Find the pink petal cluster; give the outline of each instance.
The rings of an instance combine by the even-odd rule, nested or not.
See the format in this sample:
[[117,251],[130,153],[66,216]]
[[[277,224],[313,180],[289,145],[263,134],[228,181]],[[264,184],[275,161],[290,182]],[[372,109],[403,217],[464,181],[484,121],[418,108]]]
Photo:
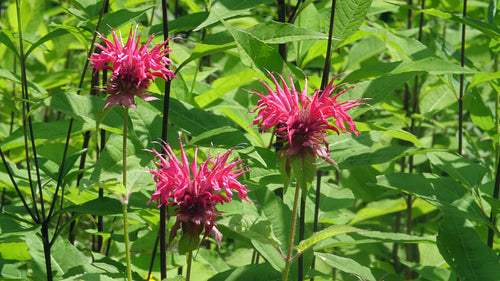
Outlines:
[[136,108],[134,97],[137,96],[147,101],[157,99],[149,96],[146,92],[150,84],[150,80],[154,81],[156,76],[166,80],[175,78],[174,72],[168,68],[172,68],[172,61],[166,56],[172,51],[168,48],[162,49],[168,43],[168,39],[161,44],[154,46],[149,52],[148,48],[155,35],[150,36],[146,44],[139,47],[140,38],[137,34],[138,24],[132,34],[132,27],[127,43],[123,46],[123,38],[119,39],[113,28],[112,31],[114,43],[107,39],[101,34],[98,36],[104,41],[106,46],[95,44],[101,51],[93,54],[89,60],[91,60],[92,66],[96,71],[100,71],[106,68],[114,72],[104,91],[110,95],[107,98],[105,107],[115,105]]
[[189,229],[197,236],[205,229],[204,239],[211,232],[219,243],[222,236],[215,226],[215,218],[221,214],[214,209],[217,203],[231,202],[233,190],[238,192],[239,198],[248,201],[246,185],[239,183],[237,178],[248,171],[242,166],[243,160],[227,161],[233,149],[229,150],[221,155],[212,156],[198,166],[197,155],[198,150],[196,147],[194,158],[190,165],[181,141],[181,162],[177,158],[168,143],[163,147],[166,158],[153,149],[153,151],[159,160],[157,164],[159,169],[150,171],[154,176],[157,190],[152,194],[152,198],[148,203],[154,200],[158,201],[158,208],[162,205],[175,205],[177,219],[170,236],[172,240],[182,223],[183,230]]
[[[253,112],[258,111],[258,115],[252,125],[257,125],[265,131],[275,127],[274,133],[285,141],[283,149],[287,151],[287,157],[308,153],[322,158],[333,165],[335,163],[329,156],[329,146],[325,137],[327,130],[332,130],[338,133],[342,131],[348,133],[361,134],[356,130],[356,126],[350,115],[346,113],[349,109],[360,105],[360,99],[340,102],[336,99],[348,89],[341,91],[332,97],[332,93],[336,90],[333,78],[324,91],[316,90],[312,97],[307,96],[307,78],[302,92],[296,91],[291,74],[290,76],[291,90],[286,84],[282,76],[278,75],[281,81],[282,87],[271,73],[272,79],[275,85],[275,90],[271,89],[264,81],[263,83],[268,91],[267,96],[261,93],[253,92],[260,97],[257,108]],[[330,124],[329,118],[335,119],[334,125]],[[348,130],[344,123],[349,125]]]

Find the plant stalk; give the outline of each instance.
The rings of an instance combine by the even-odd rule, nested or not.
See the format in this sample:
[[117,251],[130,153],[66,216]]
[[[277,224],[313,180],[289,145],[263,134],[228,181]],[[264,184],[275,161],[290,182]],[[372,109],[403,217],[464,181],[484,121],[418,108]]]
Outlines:
[[296,185],[295,196],[293,206],[292,217],[290,234],[288,246],[288,253],[287,255],[285,268],[284,270],[283,281],[287,281],[290,269],[290,266],[292,262],[292,257],[294,240],[296,225],[296,221],[298,205],[299,198],[300,192],[300,187],[298,183]]
[[[131,267],[130,252],[129,238],[128,229],[128,217],[127,212],[128,198],[128,194],[126,194],[122,201],[123,219],[124,229],[125,249],[126,253],[127,275],[127,280],[132,281]],[[126,191],[127,189],[126,179],[127,175],[127,148],[128,112],[129,108],[125,106],[124,116],[123,139],[123,168],[122,177],[123,175],[122,182]]]
[[190,250],[187,255],[186,259],[187,263],[186,270],[186,281],[190,281],[191,271],[192,260],[193,256],[192,254],[192,250]]

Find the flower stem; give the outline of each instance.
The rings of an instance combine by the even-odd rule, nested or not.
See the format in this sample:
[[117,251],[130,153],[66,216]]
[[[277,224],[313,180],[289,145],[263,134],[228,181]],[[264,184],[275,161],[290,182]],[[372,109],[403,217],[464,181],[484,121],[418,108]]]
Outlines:
[[185,281],[190,281],[191,270],[192,260],[192,250],[190,250],[187,255],[186,260],[187,260],[186,277]]
[[287,281],[289,273],[290,267],[292,261],[291,256],[292,258],[293,247],[295,232],[296,224],[297,210],[300,192],[300,187],[298,183],[296,185],[295,196],[293,206],[292,218],[290,234],[288,246],[288,253],[287,255],[285,268],[284,270],[283,281]]
[[[124,194],[125,197],[122,202],[124,231],[125,247],[126,254],[127,274],[127,280],[132,281],[130,251],[129,241],[128,226],[127,206],[128,204],[128,194]],[[123,138],[123,168],[122,177],[123,175],[122,182],[126,191],[127,189],[126,181],[127,171],[127,138],[128,132],[127,134],[128,124],[128,112],[129,108],[125,107],[124,117]]]

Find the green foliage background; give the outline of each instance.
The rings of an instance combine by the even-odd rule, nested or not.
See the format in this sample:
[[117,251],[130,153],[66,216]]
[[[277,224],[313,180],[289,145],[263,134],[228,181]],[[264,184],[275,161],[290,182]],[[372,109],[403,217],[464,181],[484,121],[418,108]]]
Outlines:
[[[500,280],[498,226],[495,218],[500,206],[494,192],[499,160],[499,81],[498,62],[500,33],[497,0],[468,1],[467,16],[463,17],[461,0],[427,1],[423,10],[420,1],[341,0],[336,3],[330,71],[344,87],[355,86],[340,97],[346,99],[367,98],[366,105],[350,111],[362,133],[359,137],[345,134],[328,136],[332,157],[338,164],[338,169],[320,162],[319,232],[313,234],[316,182],[306,195],[305,241],[296,241],[297,251],[303,251],[306,276],[318,280],[458,280]],[[287,1],[288,20],[296,4],[300,6],[294,24],[278,22],[278,6],[271,0],[169,1],[169,37],[177,79],[172,81],[169,115],[168,141],[177,149],[179,134],[192,154],[198,145],[203,156],[244,144],[235,154],[246,160],[251,170],[245,177],[252,205],[237,199],[219,208],[223,215],[217,223],[225,238],[219,249],[209,238],[195,255],[193,274],[195,280],[280,280],[285,262],[275,247],[286,253],[293,192],[286,192],[283,199],[276,195],[282,184],[270,133],[262,134],[251,125],[258,98],[247,91],[266,91],[259,78],[271,83],[266,70],[293,76],[297,87],[303,87],[306,76],[310,92],[320,87],[326,53],[331,1]],[[103,0],[22,0],[20,24],[23,34],[31,116],[46,206],[54,198],[70,117],[73,123],[60,193],[48,232],[55,237],[51,255],[56,280],[115,280],[125,277],[123,229],[116,180],[121,178],[121,160],[123,108],[113,107],[104,118],[98,114],[104,105],[104,95],[90,95],[92,74],[85,66]],[[129,111],[128,163],[130,196],[129,215],[134,279],[144,279],[148,272],[158,230],[159,213],[155,203],[147,204],[155,188],[148,170],[153,167],[151,148],[158,149],[162,128],[164,81],[158,79],[148,90],[161,100],[148,103],[136,98],[137,109]],[[34,210],[29,183],[22,114],[19,32],[14,1],[1,1],[0,29],[0,148],[28,205]],[[1,212],[0,217],[0,280],[46,280],[40,225],[34,224],[24,208],[4,165],[0,165]],[[141,22],[140,33],[143,39],[162,31],[161,1],[112,0],[98,31],[109,35],[111,26],[127,37],[131,25]],[[185,264],[185,258],[176,254],[174,241],[168,254],[168,277],[172,279]],[[464,67],[460,57],[462,23],[466,27]],[[459,120],[463,120],[462,153],[458,153]],[[96,233],[96,216],[104,216],[104,231]],[[286,44],[286,60],[280,56],[278,44]],[[98,235],[104,239],[103,249],[94,249]],[[71,222],[76,222],[73,244],[69,238]],[[495,233],[492,248],[487,245],[488,231]],[[153,274],[159,280],[158,257],[153,267]],[[297,262],[293,263],[291,278],[296,278]],[[463,102],[464,116],[459,116],[459,101]],[[78,88],[80,78],[85,70],[83,88]],[[83,167],[78,167],[83,154],[87,156]],[[419,41],[419,20],[422,18],[422,34]],[[86,132],[90,133],[88,146],[84,145]],[[158,33],[153,42],[160,43],[162,35]],[[461,91],[460,75],[464,76],[464,85]],[[104,197],[98,195],[99,187],[104,189]],[[316,266],[310,269],[314,255]]]

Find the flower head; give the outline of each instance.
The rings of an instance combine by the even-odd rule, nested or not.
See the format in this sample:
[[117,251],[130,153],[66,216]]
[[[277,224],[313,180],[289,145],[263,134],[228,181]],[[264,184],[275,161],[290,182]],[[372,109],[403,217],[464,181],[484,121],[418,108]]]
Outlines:
[[[336,163],[329,156],[329,146],[325,137],[327,130],[332,130],[338,133],[342,131],[349,134],[353,133],[357,136],[356,126],[350,115],[345,112],[361,104],[359,99],[340,102],[336,99],[348,89],[344,90],[332,96],[336,88],[333,84],[333,78],[324,91],[316,90],[312,97],[307,96],[307,78],[302,92],[296,91],[291,74],[290,78],[291,88],[287,86],[282,76],[278,74],[282,87],[271,73],[272,79],[275,85],[275,91],[264,82],[268,95],[253,92],[260,97],[257,108],[253,112],[258,111],[258,115],[252,125],[257,125],[265,131],[275,127],[274,133],[283,140],[284,144],[282,150],[286,150],[286,156],[303,156],[307,154],[320,157],[332,164]],[[330,117],[335,119],[333,126],[329,121]],[[348,123],[349,129],[345,127],[344,123]]]
[[204,238],[211,232],[214,236],[219,244],[222,236],[215,226],[215,218],[221,214],[214,209],[217,203],[231,202],[233,190],[238,192],[239,198],[248,201],[246,185],[241,184],[236,178],[249,171],[242,167],[243,160],[227,161],[233,149],[229,150],[221,155],[211,156],[198,166],[197,161],[197,154],[198,150],[196,147],[194,158],[190,165],[181,141],[181,162],[177,159],[172,149],[167,143],[164,147],[165,157],[153,149],[153,151],[159,160],[158,165],[159,169],[150,171],[154,176],[157,190],[152,194],[152,198],[148,203],[154,200],[158,201],[158,206],[165,205],[173,205],[175,209],[177,220],[171,232],[170,239],[172,240],[181,225],[184,234],[188,233],[192,237],[198,237],[201,232],[205,230]]
[[172,51],[168,48],[162,49],[168,42],[167,40],[148,51],[149,46],[155,35],[150,36],[146,44],[139,47],[140,36],[137,36],[138,24],[132,34],[132,27],[127,43],[123,45],[123,38],[119,38],[113,28],[112,31],[114,43],[107,39],[101,34],[98,36],[104,41],[106,46],[95,44],[101,51],[93,54],[89,60],[91,60],[92,66],[96,71],[108,69],[114,72],[104,91],[110,95],[107,98],[105,107],[112,105],[116,105],[135,108],[134,96],[137,96],[147,101],[157,99],[150,96],[145,92],[148,88],[151,80],[155,81],[155,77],[159,77],[165,80],[175,78],[173,70],[168,69],[172,67],[172,61],[166,56]]

